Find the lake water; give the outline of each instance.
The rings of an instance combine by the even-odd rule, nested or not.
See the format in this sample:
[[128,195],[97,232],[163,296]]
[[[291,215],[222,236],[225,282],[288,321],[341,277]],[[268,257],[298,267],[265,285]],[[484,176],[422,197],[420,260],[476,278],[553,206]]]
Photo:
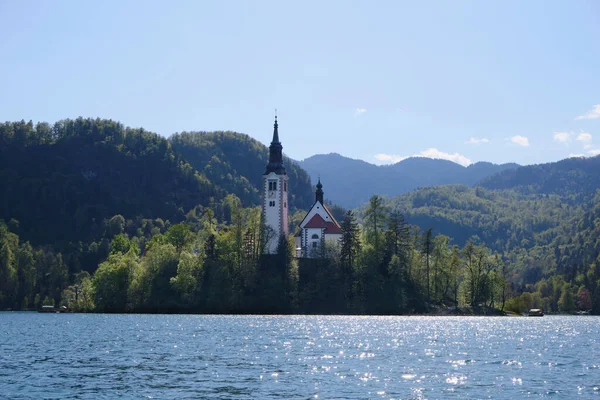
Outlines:
[[136,315],[49,314],[0,312],[0,399],[96,399],[100,398],[209,399],[428,399],[467,398],[471,399],[570,398],[600,398],[600,317],[491,318],[481,317],[381,317]]

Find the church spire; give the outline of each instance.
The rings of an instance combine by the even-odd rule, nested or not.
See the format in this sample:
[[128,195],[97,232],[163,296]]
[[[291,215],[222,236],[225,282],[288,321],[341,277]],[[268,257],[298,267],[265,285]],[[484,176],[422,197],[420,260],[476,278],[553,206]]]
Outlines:
[[274,127],[273,138],[272,143],[279,143],[278,129],[278,125],[276,111],[275,114],[275,118]]
[[265,174],[273,172],[279,175],[287,175],[283,164],[282,151],[282,146],[280,141],[279,141],[277,116],[275,115],[274,129],[273,134],[273,138],[271,143],[269,147],[269,162],[267,166]]
[[323,185],[321,183],[320,178],[319,176],[318,184],[317,182],[315,196],[317,201],[323,204],[324,200],[324,193],[322,189]]

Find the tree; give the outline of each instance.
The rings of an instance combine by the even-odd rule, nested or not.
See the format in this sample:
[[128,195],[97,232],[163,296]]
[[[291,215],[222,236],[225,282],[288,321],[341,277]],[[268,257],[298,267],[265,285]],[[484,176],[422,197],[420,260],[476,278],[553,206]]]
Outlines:
[[75,276],[75,280],[73,284],[63,291],[61,302],[61,305],[65,306],[70,310],[78,312],[85,312],[94,310],[95,306],[93,302],[94,290],[93,284],[90,275],[87,271],[83,271]]
[[427,301],[430,302],[431,300],[431,296],[430,289],[431,291],[430,278],[430,257],[433,245],[432,236],[432,228],[428,228],[423,237],[422,249],[422,253],[425,258],[426,274],[427,296]]
[[185,251],[180,254],[177,269],[177,275],[170,280],[172,286],[180,295],[185,304],[189,306],[194,305],[200,287],[200,283],[202,272],[202,259],[198,256]]
[[404,219],[403,215],[398,210],[394,210],[389,215],[387,224],[388,228],[386,232],[386,247],[389,254],[389,259],[393,255],[398,257],[397,264],[406,269],[409,262],[409,254],[411,249],[410,242],[410,230]]
[[30,307],[30,303],[34,300],[35,286],[35,278],[36,274],[35,267],[35,261],[32,246],[28,243],[26,243],[21,245],[17,253],[17,264],[18,288],[17,301],[18,299],[20,309],[26,309]]
[[112,253],[109,259],[101,264],[96,272],[92,281],[94,297],[94,302],[98,311],[107,312],[125,312],[128,302],[128,291],[132,275],[137,265],[136,254],[130,250],[127,254],[117,253]]
[[572,285],[568,283],[565,283],[562,288],[560,298],[558,302],[558,306],[560,311],[573,311],[575,308],[575,303],[574,299],[575,295]]
[[433,293],[434,302],[443,303],[448,293],[450,286],[450,253],[449,244],[450,238],[444,235],[438,235],[433,240],[432,260],[433,266]]
[[352,271],[357,258],[361,250],[360,235],[360,229],[353,212],[348,210],[340,227],[341,229],[342,235],[340,239],[340,261],[344,270],[348,272]]
[[0,307],[12,308],[15,302],[17,293],[17,261],[15,255],[16,248],[18,244],[18,237],[11,233],[5,232],[3,237],[0,231]]
[[460,273],[461,265],[460,252],[459,247],[456,245],[452,247],[449,272],[452,290],[454,306],[458,308],[458,296],[460,284]]
[[129,240],[126,234],[117,234],[113,239],[111,243],[111,254],[127,254],[132,248],[135,254],[139,256],[139,248],[136,244]]
[[377,255],[382,254],[381,249],[382,240],[381,233],[386,223],[386,214],[387,210],[381,197],[377,195],[374,195],[370,198],[368,206],[364,213],[365,225],[365,230],[367,242],[373,246]]
[[592,300],[590,291],[585,287],[583,286],[579,288],[577,295],[577,307],[581,310],[587,311],[592,309]]
[[121,215],[114,215],[108,222],[109,236],[115,236],[123,233],[125,229],[125,218]]
[[499,278],[500,276],[499,284],[500,296],[501,304],[500,311],[504,311],[505,305],[508,298],[508,293],[510,281],[509,272],[509,268],[507,264],[503,262],[497,254],[497,259],[496,263],[497,263],[500,273]]
[[180,224],[173,225],[168,229],[165,236],[168,242],[174,246],[177,252],[181,252],[193,239],[193,236],[188,225],[184,223],[178,223]]

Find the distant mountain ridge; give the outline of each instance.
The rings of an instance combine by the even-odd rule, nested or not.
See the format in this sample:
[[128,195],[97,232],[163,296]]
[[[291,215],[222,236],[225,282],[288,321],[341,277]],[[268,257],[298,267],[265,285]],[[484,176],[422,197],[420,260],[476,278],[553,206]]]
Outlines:
[[[481,241],[496,251],[502,252],[504,257],[514,268],[514,282],[533,283],[557,273],[572,279],[576,277],[588,287],[598,287],[600,297],[600,276],[597,266],[600,261],[600,176],[600,156],[588,158],[570,158],[556,162],[527,166],[506,170],[487,177],[472,188],[461,185],[450,185],[420,188],[404,194],[385,199],[385,205],[402,213],[408,223],[419,227],[422,231],[432,228],[435,233],[449,236],[454,244],[463,245],[469,240]],[[366,202],[356,211],[360,218],[368,206]]]
[[502,172],[493,176],[489,176],[482,180],[479,185],[491,190],[511,189],[524,194],[557,194],[563,196],[579,197],[594,194],[600,186],[600,156],[585,158],[569,158],[555,162],[532,165]]
[[392,165],[379,166],[362,161],[342,156],[336,153],[314,155],[297,163],[306,170],[314,183],[320,177],[323,183],[326,197],[334,203],[349,208],[357,207],[367,201],[371,195],[376,194],[387,196],[396,196],[420,187],[450,184],[461,184],[469,186],[473,186],[483,179],[504,171],[519,168],[518,164],[511,163],[498,165],[487,162],[479,162],[465,167],[451,161],[440,159],[433,159],[422,157],[411,157]]

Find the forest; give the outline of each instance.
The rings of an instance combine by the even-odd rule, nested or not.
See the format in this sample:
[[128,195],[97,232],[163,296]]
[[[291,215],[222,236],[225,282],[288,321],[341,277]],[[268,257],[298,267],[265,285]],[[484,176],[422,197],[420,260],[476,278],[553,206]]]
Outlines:
[[[501,172],[473,188],[457,185],[422,188],[398,197],[384,198],[374,194],[364,206],[352,211],[328,204],[343,229],[343,239],[335,246],[322,246],[321,257],[309,260],[292,258],[293,245],[282,239],[277,254],[263,255],[264,228],[260,220],[260,176],[266,163],[266,147],[248,136],[231,132],[194,132],[175,134],[167,139],[143,129],[128,128],[111,120],[81,118],[54,123],[8,122],[0,126],[0,309],[36,309],[44,305],[67,305],[72,311],[128,312],[400,314],[432,312],[483,313],[524,310],[538,306],[553,312],[600,311],[600,274],[597,269],[600,231],[600,196],[594,168],[599,159],[577,160]],[[286,158],[293,194],[290,200],[290,229],[293,233],[313,199],[309,176],[291,160]],[[577,179],[578,185],[562,185],[569,176]]]

